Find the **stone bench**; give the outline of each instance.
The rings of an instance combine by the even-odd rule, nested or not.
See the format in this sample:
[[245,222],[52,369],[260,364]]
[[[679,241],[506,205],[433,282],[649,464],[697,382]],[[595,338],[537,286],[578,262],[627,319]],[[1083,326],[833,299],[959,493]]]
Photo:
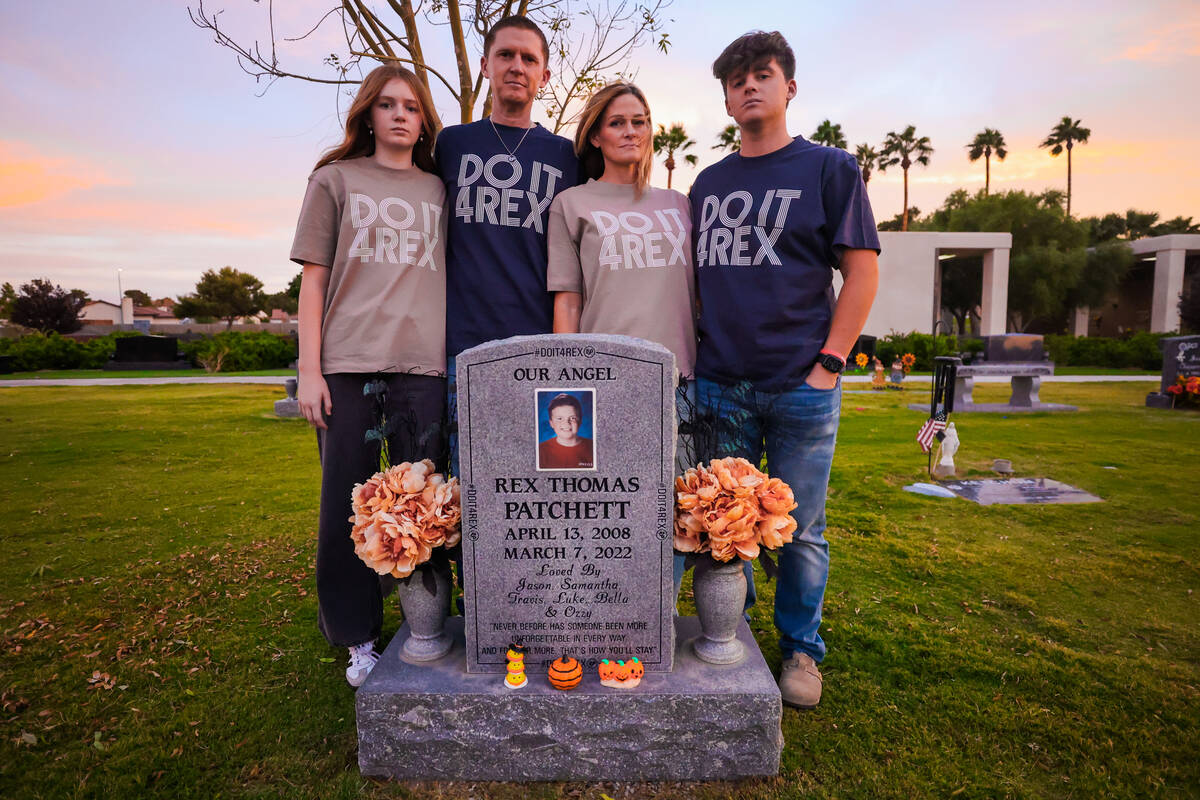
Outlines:
[[[953,411],[958,412],[983,411],[997,412],[1018,411],[1054,411],[1077,410],[1074,406],[1044,403],[1039,401],[1040,381],[1042,376],[1053,376],[1055,364],[1046,361],[1032,362],[982,362],[958,367],[954,390]],[[1007,403],[975,403],[973,399],[974,381],[975,377],[1011,377],[1011,396]]]

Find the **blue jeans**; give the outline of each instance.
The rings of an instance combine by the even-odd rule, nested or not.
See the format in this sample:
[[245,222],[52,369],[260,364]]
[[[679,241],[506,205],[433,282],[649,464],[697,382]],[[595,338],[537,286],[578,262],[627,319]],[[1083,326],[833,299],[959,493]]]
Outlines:
[[[816,662],[821,662],[827,649],[818,632],[829,565],[828,545],[823,535],[826,526],[825,503],[840,414],[841,394],[840,384],[832,390],[819,390],[805,384],[788,391],[775,393],[756,391],[748,381],[728,386],[698,377],[697,382],[697,409],[717,428],[713,445],[716,457],[739,456],[758,466],[765,451],[769,473],[784,480],[793,490],[798,507],[792,512],[798,526],[792,541],[776,552],[780,568],[775,598],[774,623],[780,634],[780,647],[785,660],[797,651],[810,655]],[[757,598],[751,562],[746,562],[748,610]]]

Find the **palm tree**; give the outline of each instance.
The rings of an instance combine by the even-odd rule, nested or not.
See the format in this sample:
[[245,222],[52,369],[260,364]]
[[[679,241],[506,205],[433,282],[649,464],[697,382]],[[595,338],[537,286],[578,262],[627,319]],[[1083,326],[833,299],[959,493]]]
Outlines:
[[928,137],[916,137],[915,126],[909,125],[899,134],[893,131],[888,133],[883,144],[877,169],[881,172],[892,166],[898,165],[902,168],[904,177],[904,207],[901,227],[901,231],[907,231],[909,218],[908,197],[908,170],[914,163],[927,166],[933,151]]
[[[666,153],[665,165],[668,172],[668,180],[667,189],[671,188],[673,170],[676,166],[674,156],[675,152],[689,149],[696,144],[694,140],[690,139],[681,123],[673,123],[668,131],[661,123],[653,138],[653,149],[655,153]],[[698,160],[696,155],[687,155],[683,157],[690,165],[695,166]]]
[[863,177],[864,184],[869,183],[870,177],[872,170],[876,168],[880,157],[879,153],[869,145],[864,143],[857,145],[855,156]]
[[1070,211],[1072,184],[1072,175],[1071,152],[1075,143],[1086,144],[1090,136],[1090,129],[1081,127],[1081,120],[1073,120],[1068,116],[1064,116],[1047,137],[1039,146],[1043,148],[1050,148],[1051,156],[1057,156],[1066,150],[1068,158],[1068,178],[1066,210],[1067,216],[1070,217]]
[[1007,153],[1003,135],[996,129],[986,128],[982,132],[977,133],[973,141],[966,146],[969,151],[969,161],[974,162],[983,157],[985,161],[985,195],[989,194],[990,186],[990,159],[993,154],[1000,161],[1005,160]]
[[724,128],[717,136],[718,143],[710,149],[737,151],[741,149],[740,129],[737,125],[731,123]]
[[847,141],[844,135],[840,124],[833,124],[828,118],[819,125],[810,138],[814,142],[827,146],[836,147],[844,149],[847,147]]

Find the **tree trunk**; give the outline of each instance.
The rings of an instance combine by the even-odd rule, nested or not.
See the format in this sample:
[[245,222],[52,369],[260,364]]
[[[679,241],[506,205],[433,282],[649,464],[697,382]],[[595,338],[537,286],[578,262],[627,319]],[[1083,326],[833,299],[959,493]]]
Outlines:
[[990,156],[985,153],[985,196],[990,193]]
[[1068,158],[1068,176],[1067,199],[1066,212],[1069,219],[1071,215],[1071,203],[1072,181],[1072,165],[1071,161],[1072,147],[1072,142],[1068,141],[1066,146]]
[[675,162],[673,158],[673,154],[669,154],[664,164],[668,172],[668,181],[667,188],[671,190],[672,184],[672,174],[675,167]]
[[909,216],[908,201],[908,191],[907,174],[908,170],[904,169],[903,173],[904,179],[904,205],[902,221],[902,231],[907,231],[908,229]]

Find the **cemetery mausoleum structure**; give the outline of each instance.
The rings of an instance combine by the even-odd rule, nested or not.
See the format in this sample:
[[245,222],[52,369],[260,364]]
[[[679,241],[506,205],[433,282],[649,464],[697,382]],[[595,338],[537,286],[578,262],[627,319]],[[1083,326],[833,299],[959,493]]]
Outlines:
[[[1006,330],[1009,265],[1012,237],[1010,233],[980,232],[880,232],[879,283],[878,294],[863,331],[865,335],[881,337],[894,331],[932,333],[941,309],[940,293],[942,262],[952,257],[980,255],[983,261],[982,296],[979,335],[1003,334]],[[841,291],[840,273],[835,272],[835,291]]]

